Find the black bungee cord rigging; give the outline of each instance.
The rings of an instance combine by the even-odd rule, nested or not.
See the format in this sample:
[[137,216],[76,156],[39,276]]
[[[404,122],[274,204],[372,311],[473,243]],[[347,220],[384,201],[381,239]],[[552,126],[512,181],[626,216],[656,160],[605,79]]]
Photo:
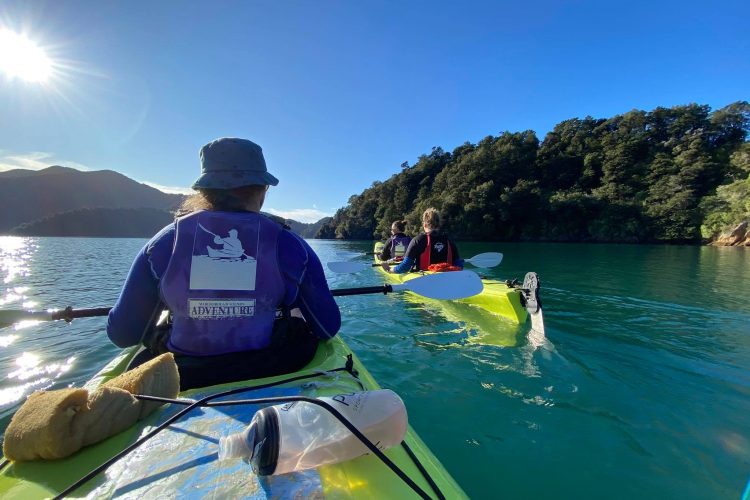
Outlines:
[[[154,429],[78,480],[54,497],[60,499],[68,495],[157,434],[182,417],[197,408],[204,407],[231,406],[250,404],[271,404],[301,401],[317,405],[323,408],[335,417],[373,453],[416,493],[423,499],[431,499],[431,497],[373,443],[334,408],[324,401],[303,396],[292,396],[223,401],[216,402],[215,399],[249,391],[262,389],[319,376],[332,372],[345,371],[349,373],[362,385],[353,366],[352,356],[348,355],[346,366],[326,371],[298,376],[258,386],[247,386],[224,391],[206,396],[196,401],[165,398],[142,395],[134,395],[141,400],[168,403],[186,406]],[[402,441],[402,445],[439,500],[445,500],[444,495],[406,442]],[[6,465],[6,461],[0,465],[0,469]]]

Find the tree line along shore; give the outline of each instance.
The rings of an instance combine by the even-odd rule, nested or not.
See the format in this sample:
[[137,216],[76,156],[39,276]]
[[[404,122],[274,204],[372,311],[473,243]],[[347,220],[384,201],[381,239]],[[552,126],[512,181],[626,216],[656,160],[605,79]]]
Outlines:
[[750,216],[750,143],[746,142],[750,128],[750,104],[740,101],[712,111],[708,105],[691,104],[647,111],[635,110],[609,118],[573,118],[560,123],[540,141],[534,131],[508,132],[486,137],[476,144],[466,142],[449,153],[436,146],[413,165],[402,163],[402,171],[354,196],[315,235],[320,238],[355,239],[385,239],[394,220],[405,219],[411,233],[419,232],[422,211],[431,206],[441,210],[446,230],[457,240],[506,241],[532,241],[750,244],[747,223]]

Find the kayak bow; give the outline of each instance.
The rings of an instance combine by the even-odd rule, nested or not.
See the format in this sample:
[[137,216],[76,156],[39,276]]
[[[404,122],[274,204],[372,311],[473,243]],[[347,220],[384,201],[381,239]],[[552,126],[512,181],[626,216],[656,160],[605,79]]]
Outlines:
[[[197,496],[269,498],[273,497],[404,498],[417,494],[426,498],[465,498],[465,494],[413,430],[409,429],[402,445],[383,452],[399,471],[403,478],[372,453],[346,462],[278,476],[258,477],[243,461],[219,462],[216,455],[219,437],[242,430],[259,407],[244,405],[199,408],[174,421],[156,434],[155,429],[177,415],[185,407],[172,404],[162,407],[149,417],[123,432],[61,460],[14,463],[6,462],[0,471],[0,494],[5,498],[47,498],[61,495],[98,497],[127,496],[132,498]],[[328,342],[321,342],[313,360],[298,373],[187,391],[179,396],[194,401],[218,392],[229,390],[233,393],[219,400],[265,397],[302,396],[318,397],[379,388],[377,383],[340,337],[336,336]],[[126,349],[85,385],[90,390],[123,372],[135,354],[136,349]],[[92,478],[78,484],[76,480],[84,477],[149,433],[154,435]]]

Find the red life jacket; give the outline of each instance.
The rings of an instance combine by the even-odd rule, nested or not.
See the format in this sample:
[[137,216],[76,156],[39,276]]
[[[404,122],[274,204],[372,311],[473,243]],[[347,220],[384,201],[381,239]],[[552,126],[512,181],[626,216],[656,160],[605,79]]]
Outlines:
[[436,244],[441,243],[447,247],[447,259],[433,264],[432,258],[433,250],[435,250],[435,259],[441,259],[438,254],[442,253],[442,249],[432,249],[432,242],[431,233],[426,233],[427,243],[425,250],[420,254],[419,261],[419,270],[432,270],[430,266],[440,266],[434,270],[448,271],[459,270],[461,269],[453,265],[453,256],[450,242],[447,237],[443,236],[436,239]]
[[427,270],[433,272],[461,271],[463,269],[457,266],[450,265],[447,263],[438,263],[436,264],[430,264]]

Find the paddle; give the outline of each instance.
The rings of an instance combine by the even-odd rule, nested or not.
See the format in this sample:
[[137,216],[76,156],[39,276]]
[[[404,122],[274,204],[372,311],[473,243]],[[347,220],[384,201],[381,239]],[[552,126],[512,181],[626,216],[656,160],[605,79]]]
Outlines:
[[532,329],[540,333],[544,336],[545,330],[543,317],[542,306],[538,293],[540,284],[537,274],[533,272],[528,272],[525,277],[521,289],[523,296],[523,303],[531,319]]
[[[369,267],[378,267],[382,264],[372,264],[348,261],[338,261],[334,262],[328,262],[327,265],[330,270],[337,273],[353,273],[361,271]],[[495,252],[485,252],[463,261],[469,263],[477,267],[484,268],[494,267],[500,264],[503,258],[503,254]]]
[[335,253],[338,258],[344,259],[348,259],[347,260],[359,257],[365,254],[355,252],[345,251],[340,251]]
[[104,316],[108,314],[111,308],[106,307],[83,309],[74,309],[70,306],[62,310],[38,311],[12,310],[0,310],[0,328],[6,327],[18,322],[27,320],[36,321],[51,321],[63,319],[69,322],[77,318]]
[[334,296],[367,294],[372,293],[386,293],[400,291],[409,291],[428,298],[443,300],[452,300],[470,297],[479,294],[483,289],[481,278],[475,273],[471,271],[458,271],[454,272],[439,273],[418,277],[401,284],[387,284],[380,286],[331,290]]
[[[441,273],[419,277],[411,280],[403,284],[385,285],[369,287],[339,289],[330,290],[333,296],[344,296],[409,291],[429,298],[443,300],[452,300],[468,297],[479,294],[484,287],[478,274],[468,271],[456,272]],[[68,321],[76,318],[106,316],[111,308],[107,307],[84,309],[75,309],[69,307],[63,310],[46,311],[0,310],[0,328],[6,327],[23,320],[50,321],[62,319]]]

